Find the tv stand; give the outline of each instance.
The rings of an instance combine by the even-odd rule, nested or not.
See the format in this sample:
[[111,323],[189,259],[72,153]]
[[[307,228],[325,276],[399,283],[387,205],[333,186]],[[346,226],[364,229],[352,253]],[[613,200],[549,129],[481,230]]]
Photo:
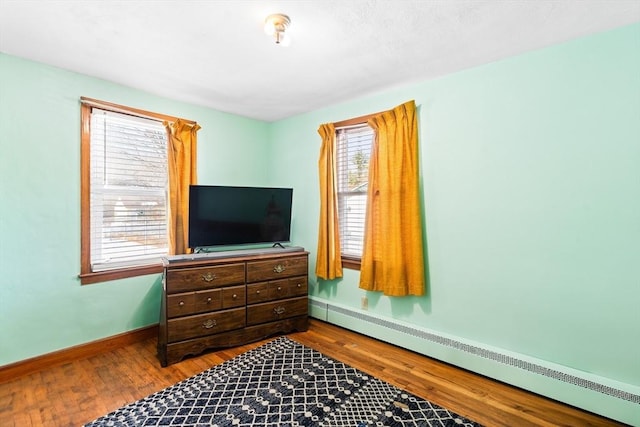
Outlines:
[[158,356],[163,367],[178,362],[187,356],[200,354],[208,349],[237,346],[279,334],[308,330],[308,253],[302,248],[263,248],[250,253],[228,250],[222,257],[220,252],[173,257],[164,260],[163,284],[158,341]]

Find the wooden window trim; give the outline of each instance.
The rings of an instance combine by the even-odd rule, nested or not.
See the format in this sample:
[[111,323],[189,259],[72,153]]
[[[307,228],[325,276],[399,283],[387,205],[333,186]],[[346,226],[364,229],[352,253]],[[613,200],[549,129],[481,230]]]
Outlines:
[[140,109],[125,106],[109,102],[97,100],[92,98],[84,97],[80,98],[82,107],[88,106],[89,107],[94,107],[123,114],[133,115],[159,121],[175,122],[179,120],[192,125],[197,125],[196,121],[189,120],[159,113],[152,112]]
[[96,272],[81,273],[79,276],[82,285],[97,283],[107,281],[120,279],[144,275],[161,273],[164,267],[160,264],[154,265],[134,267]]
[[341,257],[342,267],[359,271],[361,268],[361,259],[360,257],[348,256],[342,255]]
[[369,119],[381,113],[373,113],[375,114],[371,114],[354,118],[349,119],[333,123],[334,127],[334,128],[343,127],[361,124],[366,124]]
[[[160,273],[163,268],[161,264],[155,264],[95,272],[91,271],[90,244],[90,130],[91,111],[93,107],[120,113],[140,116],[160,121],[176,122],[178,118],[171,116],[160,114],[85,97],[81,97],[81,230],[81,270],[78,276],[82,285],[143,275]],[[197,122],[183,119],[179,120],[192,124]]]

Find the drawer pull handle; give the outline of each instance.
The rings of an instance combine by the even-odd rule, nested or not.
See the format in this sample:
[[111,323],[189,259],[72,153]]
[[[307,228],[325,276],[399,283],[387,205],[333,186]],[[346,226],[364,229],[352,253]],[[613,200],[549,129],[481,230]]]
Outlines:
[[298,283],[297,286],[299,288],[301,288],[302,284],[301,286],[301,283]]
[[237,294],[233,294],[232,297],[233,299],[237,299]]
[[257,289],[256,294],[260,294],[260,290],[258,290]]
[[179,304],[180,308],[181,307],[185,305],[185,302],[184,301],[180,301]]
[[207,302],[208,304],[211,303],[212,300],[209,296],[209,298],[207,298]]
[[208,329],[212,328],[213,327],[217,325],[216,321],[212,319],[208,319],[207,321],[203,323],[203,328]]
[[279,287],[278,286],[277,291],[281,291],[282,289],[283,288]]
[[281,315],[285,313],[286,309],[284,307],[280,306],[277,307],[273,309],[274,314],[279,315]]
[[276,264],[278,265],[274,266],[273,271],[276,273],[281,273],[285,271],[286,269],[286,267],[285,266],[281,264]]
[[210,282],[217,278],[217,276],[216,275],[209,272],[208,273],[201,275],[203,281],[208,282]]

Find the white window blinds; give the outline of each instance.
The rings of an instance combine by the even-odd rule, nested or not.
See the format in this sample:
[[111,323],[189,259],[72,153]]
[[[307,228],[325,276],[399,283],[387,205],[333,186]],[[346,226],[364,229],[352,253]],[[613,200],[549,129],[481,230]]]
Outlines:
[[338,206],[340,227],[341,247],[342,255],[346,256],[361,257],[363,245],[365,215],[367,198],[369,162],[374,132],[367,124],[336,129],[338,188]]
[[164,126],[158,121],[92,108],[91,121],[90,162],[90,191],[91,271],[102,271],[115,268],[158,263],[168,252],[167,219],[167,135]]

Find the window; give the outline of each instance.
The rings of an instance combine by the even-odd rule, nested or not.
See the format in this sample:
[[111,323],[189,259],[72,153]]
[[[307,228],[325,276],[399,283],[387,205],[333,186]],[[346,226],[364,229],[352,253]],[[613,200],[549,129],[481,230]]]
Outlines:
[[160,257],[168,255],[167,211],[168,207],[167,132],[162,122],[162,117],[150,117],[153,113],[141,114],[140,110],[136,110],[107,103],[99,104],[88,102],[83,98],[82,111],[82,241],[81,280],[83,284],[161,271]]
[[343,266],[358,269],[362,254],[364,234],[365,216],[367,200],[369,161],[374,133],[372,128],[365,123],[361,123],[349,126],[341,127],[336,126],[336,152],[337,164],[338,210],[340,229],[341,251]]

